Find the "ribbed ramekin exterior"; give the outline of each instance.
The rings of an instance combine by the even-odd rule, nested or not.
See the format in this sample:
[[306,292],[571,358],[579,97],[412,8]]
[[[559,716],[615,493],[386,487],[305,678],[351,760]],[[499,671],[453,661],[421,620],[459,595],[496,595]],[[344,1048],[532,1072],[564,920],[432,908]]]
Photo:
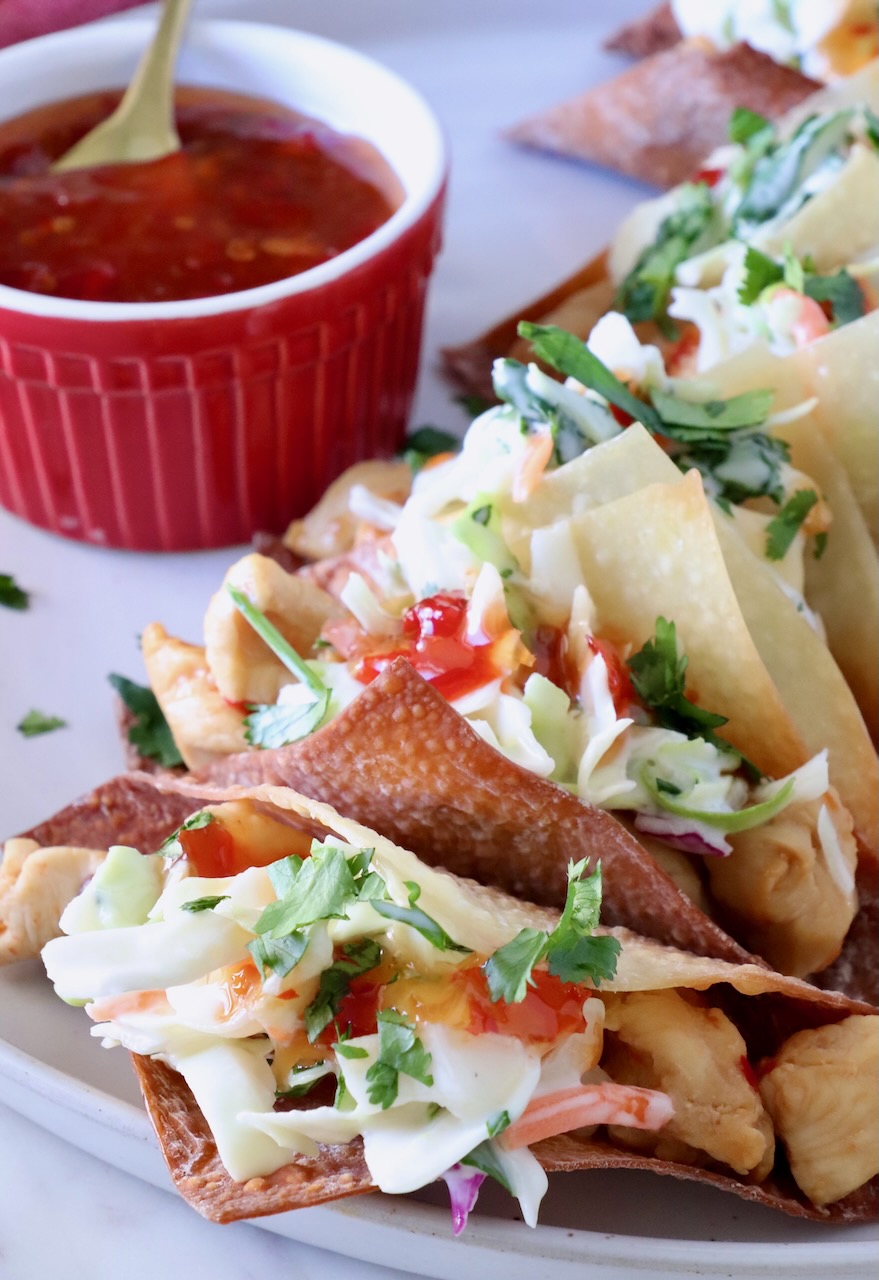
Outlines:
[[0,504],[26,521],[72,539],[130,550],[187,550],[243,543],[257,530],[281,531],[289,520],[307,510],[342,469],[363,458],[392,454],[404,436],[417,376],[427,284],[441,240],[442,192],[419,220],[389,246],[337,280],[262,307],[184,319],[113,323],[39,317],[0,307]]

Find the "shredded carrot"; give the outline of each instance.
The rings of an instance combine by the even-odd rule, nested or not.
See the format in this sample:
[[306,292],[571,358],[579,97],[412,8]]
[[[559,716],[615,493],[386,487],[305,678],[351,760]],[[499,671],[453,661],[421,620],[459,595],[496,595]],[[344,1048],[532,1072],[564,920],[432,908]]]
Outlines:
[[509,1150],[533,1145],[540,1140],[586,1126],[609,1124],[642,1129],[659,1129],[674,1115],[673,1103],[668,1095],[659,1091],[609,1082],[600,1084],[582,1085],[546,1095],[533,1100],[518,1119],[505,1130],[500,1140]]
[[512,485],[512,497],[515,502],[522,502],[533,492],[540,480],[552,456],[553,440],[550,432],[543,432],[528,437],[521,459],[517,466]]

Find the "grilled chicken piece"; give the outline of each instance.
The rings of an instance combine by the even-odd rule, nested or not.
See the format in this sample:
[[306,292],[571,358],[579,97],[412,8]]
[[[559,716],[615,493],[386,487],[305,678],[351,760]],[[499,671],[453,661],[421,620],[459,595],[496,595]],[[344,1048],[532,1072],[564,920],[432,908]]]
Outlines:
[[730,837],[734,852],[727,858],[706,860],[712,895],[733,913],[739,926],[735,935],[782,972],[800,977],[823,970],[837,957],[858,907],[854,878],[857,856],[851,817],[832,790],[819,800],[791,804],[763,826]]
[[300,576],[287,573],[272,559],[251,553],[235,563],[226,573],[222,587],[211,599],[205,618],[204,631],[207,662],[214,681],[222,697],[233,703],[274,703],[282,686],[291,682],[290,671],[271,651],[238,610],[225,588],[229,584],[243,592],[300,655],[307,656],[325,623],[344,614],[342,606],[320,587]]
[[59,934],[58,922],[63,910],[92,875],[105,857],[105,851],[70,846],[42,847],[35,841],[27,838],[14,838],[6,841],[0,871],[0,964],[32,958],[38,955],[45,943]]
[[879,1124],[879,1092],[875,1086],[879,1072],[879,1016],[851,1016],[836,1024],[797,1032],[787,1040],[760,1081],[761,1094],[786,1149],[794,1177],[807,1196],[818,1206],[835,1202],[864,1183],[879,1171],[879,1148],[875,1139]]
[[775,1146],[772,1124],[758,1092],[744,1072],[748,1052],[741,1034],[722,1011],[704,1005],[698,997],[667,990],[604,996],[606,1007],[604,1067],[617,1082],[662,1090],[670,1095],[675,1105],[675,1117],[657,1134],[613,1128],[613,1137],[631,1146],[648,1147],[660,1158],[704,1165],[706,1156],[759,1183],[773,1167]]
[[219,692],[209,672],[205,650],[170,636],[160,624],[154,623],[146,627],[142,635],[141,647],[150,684],[168,723],[178,749],[189,769],[197,769],[225,756],[248,749],[244,728],[245,709],[230,705]]

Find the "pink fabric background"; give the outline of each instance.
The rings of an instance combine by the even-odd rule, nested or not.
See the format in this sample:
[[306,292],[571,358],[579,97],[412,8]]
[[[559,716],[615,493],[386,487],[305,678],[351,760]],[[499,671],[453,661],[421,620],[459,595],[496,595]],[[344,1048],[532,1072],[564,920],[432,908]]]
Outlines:
[[144,0],[0,0],[0,48],[46,33],[79,25],[118,11],[133,7]]

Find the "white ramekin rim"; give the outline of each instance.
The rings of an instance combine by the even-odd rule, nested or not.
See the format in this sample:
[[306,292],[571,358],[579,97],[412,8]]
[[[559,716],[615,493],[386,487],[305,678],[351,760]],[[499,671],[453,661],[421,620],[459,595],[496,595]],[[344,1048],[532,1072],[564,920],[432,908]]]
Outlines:
[[[448,149],[443,129],[426,99],[399,75],[364,53],[323,36],[264,23],[229,19],[209,19],[192,22],[187,39],[191,44],[212,40],[233,49],[239,41],[267,36],[301,50],[313,47],[379,74],[388,86],[409,99],[413,110],[407,121],[419,120],[422,126],[421,142],[428,160],[423,182],[409,190],[401,205],[384,224],[364,239],[327,262],[283,280],[234,293],[197,299],[144,303],[91,302],[28,292],[0,284],[0,310],[59,321],[111,323],[186,320],[265,308],[286,299],[320,290],[369,262],[399,240],[421,220],[441,194],[448,175]],[[98,22],[36,38],[0,51],[0,83],[6,66],[31,64],[49,84],[53,58],[68,59],[78,44],[85,50],[118,50],[121,55],[144,46],[155,25],[147,19],[125,18],[111,22]],[[43,101],[52,101],[51,91]]]

